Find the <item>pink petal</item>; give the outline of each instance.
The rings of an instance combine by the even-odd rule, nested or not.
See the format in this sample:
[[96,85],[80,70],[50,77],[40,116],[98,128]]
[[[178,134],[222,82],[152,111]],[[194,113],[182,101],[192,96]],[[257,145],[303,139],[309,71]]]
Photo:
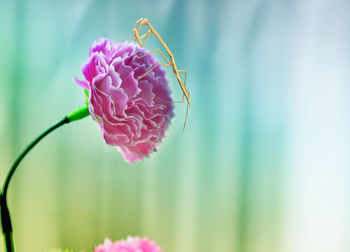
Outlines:
[[80,80],[74,77],[73,76],[73,81],[75,81],[79,86],[83,87],[83,88],[88,90],[89,89],[88,84],[86,81]]

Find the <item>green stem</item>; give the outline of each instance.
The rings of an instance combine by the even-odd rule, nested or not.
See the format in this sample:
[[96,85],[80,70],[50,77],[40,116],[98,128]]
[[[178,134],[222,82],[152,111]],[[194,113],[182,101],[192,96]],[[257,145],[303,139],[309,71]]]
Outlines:
[[11,219],[10,214],[7,203],[7,193],[10,181],[20,163],[23,159],[33,147],[37,144],[46,136],[53,131],[62,126],[68,123],[85,118],[89,115],[89,111],[87,106],[78,109],[74,111],[52,126],[41,134],[31,143],[27,146],[24,150],[17,158],[13,164],[6,177],[2,191],[0,195],[0,203],[1,211],[0,213],[1,217],[2,231],[5,238],[5,242],[6,252],[14,252],[13,235],[13,231]]
[[89,110],[87,105],[85,106],[84,106],[78,109],[67,115],[67,117],[69,121],[70,122],[71,122],[82,119],[90,115]]

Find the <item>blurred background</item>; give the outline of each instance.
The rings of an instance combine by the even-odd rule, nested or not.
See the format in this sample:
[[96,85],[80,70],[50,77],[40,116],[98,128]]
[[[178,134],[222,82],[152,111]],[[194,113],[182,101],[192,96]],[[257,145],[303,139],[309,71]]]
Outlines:
[[[6,173],[17,155],[38,134],[84,103],[83,90],[71,80],[73,76],[81,78],[81,66],[87,60],[89,47],[98,37],[107,37],[120,42],[133,40],[132,26],[141,17],[151,17],[150,21],[174,53],[178,68],[188,70],[187,84],[192,100],[186,130],[182,133],[186,104],[176,105],[176,116],[157,152],[144,161],[133,164],[126,163],[114,147],[106,145],[95,122],[88,118],[57,130],[34,149],[21,165],[10,185],[9,202],[13,220],[17,252],[36,252],[55,247],[91,251],[107,237],[113,240],[125,238],[129,235],[147,237],[157,242],[167,252],[335,252],[350,251],[350,112],[350,73],[350,2],[346,0],[297,0],[285,1],[273,0],[225,1],[197,0],[81,1],[2,0],[0,4],[0,183],[4,181]],[[181,96],[180,89],[168,70],[171,88],[175,99]],[[145,48],[151,50],[161,47],[153,36]]]

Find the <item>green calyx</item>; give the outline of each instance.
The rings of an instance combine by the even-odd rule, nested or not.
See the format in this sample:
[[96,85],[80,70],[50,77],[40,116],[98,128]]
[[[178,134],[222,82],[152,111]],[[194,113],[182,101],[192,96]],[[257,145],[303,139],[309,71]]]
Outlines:
[[89,99],[89,94],[88,90],[84,89],[85,99],[85,104],[88,105]]
[[86,105],[82,107],[78,109],[77,109],[69,114],[68,113],[67,117],[70,123],[71,122],[76,121],[84,118],[90,115],[90,114],[89,110],[88,105]]

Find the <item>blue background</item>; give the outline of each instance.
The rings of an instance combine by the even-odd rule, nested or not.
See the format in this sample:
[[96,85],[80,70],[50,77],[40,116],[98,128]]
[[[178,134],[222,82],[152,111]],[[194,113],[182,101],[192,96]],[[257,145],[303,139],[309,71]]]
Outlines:
[[[169,252],[253,252],[350,251],[350,222],[349,95],[350,65],[349,2],[341,0],[280,1],[276,0],[226,1],[183,0],[151,1],[77,1],[3,0],[0,4],[0,168],[1,183],[14,158],[36,135],[85,102],[83,90],[72,81],[72,76],[81,77],[81,66],[87,60],[89,47],[98,37],[108,37],[118,42],[133,41],[132,27],[139,18],[155,15],[149,19],[174,54],[178,68],[188,70],[188,86],[192,100],[186,130],[182,132],[186,104],[176,105],[176,115],[159,150],[145,160],[134,165],[126,163],[116,149],[106,145],[95,122],[89,118],[62,128],[45,139],[25,160],[16,174],[9,190],[9,202],[14,224],[17,251],[35,252],[56,247],[90,251],[106,237],[115,240],[137,235],[149,237]],[[181,91],[168,68],[170,84],[175,99],[181,97]],[[147,51],[160,47],[154,36],[146,46]]]

